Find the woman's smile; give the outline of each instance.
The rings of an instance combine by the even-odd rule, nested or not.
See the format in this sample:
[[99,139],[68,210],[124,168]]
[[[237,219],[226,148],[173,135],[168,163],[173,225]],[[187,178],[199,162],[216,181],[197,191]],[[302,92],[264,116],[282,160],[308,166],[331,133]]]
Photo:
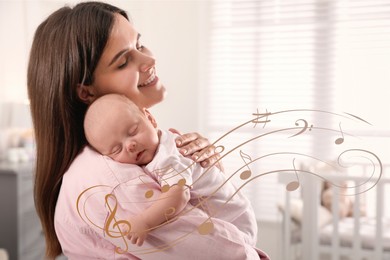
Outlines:
[[156,84],[158,80],[158,78],[155,73],[155,69],[153,69],[152,73],[148,79],[143,83],[138,85],[138,87],[142,87],[151,86]]

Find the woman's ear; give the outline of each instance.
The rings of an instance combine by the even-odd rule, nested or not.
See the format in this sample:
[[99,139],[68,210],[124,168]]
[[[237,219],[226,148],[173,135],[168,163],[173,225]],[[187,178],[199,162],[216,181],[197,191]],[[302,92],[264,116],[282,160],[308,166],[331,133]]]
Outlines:
[[147,118],[152,124],[154,128],[157,128],[157,123],[155,119],[149,111],[145,108],[144,107],[144,111],[145,115]]
[[77,94],[80,100],[85,103],[89,105],[90,104],[96,99],[96,97],[93,91],[93,87],[90,85],[87,86],[87,85],[78,84],[77,87]]

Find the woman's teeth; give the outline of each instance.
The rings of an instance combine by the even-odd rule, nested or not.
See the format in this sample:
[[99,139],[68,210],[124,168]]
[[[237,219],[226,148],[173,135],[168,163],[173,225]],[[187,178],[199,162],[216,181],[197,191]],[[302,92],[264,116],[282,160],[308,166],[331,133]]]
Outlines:
[[143,87],[146,86],[152,82],[153,82],[154,78],[155,80],[156,75],[153,73],[149,79],[145,82],[144,83],[139,85],[139,87]]

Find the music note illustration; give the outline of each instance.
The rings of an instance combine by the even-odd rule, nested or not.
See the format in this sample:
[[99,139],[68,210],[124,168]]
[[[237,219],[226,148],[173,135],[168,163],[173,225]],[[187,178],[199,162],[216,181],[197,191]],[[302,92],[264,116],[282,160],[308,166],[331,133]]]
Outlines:
[[198,230],[199,234],[204,235],[210,234],[214,229],[214,225],[212,221],[210,220],[212,219],[209,219],[207,220],[200,225],[198,226]]
[[[253,113],[251,114],[258,117],[254,119],[253,118],[252,123],[254,123],[253,129],[254,128],[256,127],[258,123],[263,123],[263,127],[264,129],[266,125],[269,121],[270,122],[272,121],[268,119],[268,116],[272,114],[266,109],[266,113],[265,114],[259,113],[258,109],[256,109],[257,113]],[[259,120],[264,117],[264,116],[266,117],[265,120]]]
[[168,184],[164,184],[161,188],[161,190],[163,193],[168,192],[171,186],[163,179],[161,180],[165,182]]
[[169,208],[165,210],[164,214],[166,221],[167,221],[172,218],[175,214],[176,213],[176,209],[173,207],[169,207]]
[[183,179],[180,179],[177,184],[178,186],[182,187],[186,185],[186,181],[183,177]]
[[[304,124],[303,128],[297,133],[289,137],[290,138],[296,136],[297,136],[303,133],[307,130],[308,126],[308,122],[304,119],[299,119],[295,121],[295,126],[298,126],[299,128],[299,122],[303,122]],[[311,125],[309,130],[310,132],[313,125]]]
[[215,153],[222,153],[225,149],[226,148],[222,145],[219,145],[215,147],[214,152]]
[[172,172],[176,173],[173,176],[179,175],[183,178],[181,179],[177,182],[178,187],[179,186],[182,187],[186,185],[186,180],[182,173],[185,171],[189,170],[190,169],[186,168],[182,170],[181,171],[176,169],[176,167],[172,167]]
[[153,190],[149,190],[145,192],[145,198],[149,199],[149,198],[153,197],[154,193]]
[[300,184],[300,183],[297,171],[295,167],[295,157],[293,160],[293,165],[297,180],[298,181],[292,181],[286,185],[286,190],[289,191],[293,191],[299,188]]
[[[125,249],[119,248],[121,247],[116,247],[115,250],[118,254],[122,254],[128,250],[128,247],[127,240],[125,239],[131,228],[131,226],[129,222],[125,220],[116,220],[117,202],[115,195],[111,194],[107,194],[105,197],[105,202],[110,212],[104,225],[104,230],[107,235],[113,238],[122,238],[124,242],[125,246]],[[115,233],[119,233],[119,235],[114,235],[110,227],[115,228],[117,228],[119,232],[115,232]],[[109,201],[110,197],[114,204],[113,210],[110,205]]]
[[244,162],[246,167],[247,167],[247,170],[243,171],[240,175],[240,178],[243,180],[245,180],[251,177],[252,173],[250,167],[249,169],[248,163],[244,160],[246,159],[250,161],[251,163],[252,161],[251,157],[247,154],[246,154],[240,150],[240,154],[241,158]]
[[169,164],[168,166],[154,170],[155,174],[157,175],[159,180],[161,180],[162,183],[166,183],[163,185],[162,184],[161,191],[164,193],[168,191],[169,191],[170,187],[171,187],[167,181],[165,180],[169,178],[167,178],[164,176],[168,173],[167,172],[171,170],[172,168]]
[[341,127],[341,121],[339,124],[340,131],[342,135],[342,137],[340,137],[335,140],[335,144],[339,145],[343,143],[344,141],[344,134]]
[[167,183],[163,185],[162,184],[161,190],[163,193],[168,191],[172,187],[171,186],[167,180],[172,179],[177,179],[178,175],[182,178],[177,181],[177,185],[182,187],[186,185],[186,180],[182,173],[187,170],[188,170],[189,167],[185,168],[181,167],[181,165],[177,165],[177,168],[183,168],[183,170],[178,170],[170,164],[169,165],[162,168],[156,169],[155,171],[157,175],[159,180],[163,183]]
[[198,230],[199,234],[204,235],[210,234],[214,229],[214,225],[211,218],[211,211],[210,213],[211,208],[207,204],[207,199],[209,198],[203,196],[198,198],[199,204],[198,204],[201,208],[208,216],[209,218],[204,222],[202,224],[198,226]]
[[[146,191],[144,197],[145,195],[145,198],[149,199],[149,198],[153,197],[154,193],[155,192],[151,189],[150,189]],[[145,184],[147,186],[151,186],[151,184],[149,184],[142,179],[147,177],[145,176],[140,174],[139,177],[139,178],[143,184]]]

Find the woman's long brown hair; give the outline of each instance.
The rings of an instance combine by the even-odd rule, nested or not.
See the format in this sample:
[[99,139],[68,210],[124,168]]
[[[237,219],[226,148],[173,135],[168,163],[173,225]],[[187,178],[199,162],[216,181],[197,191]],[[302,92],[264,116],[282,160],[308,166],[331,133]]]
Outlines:
[[46,256],[51,259],[61,254],[62,250],[54,229],[54,214],[63,176],[67,169],[86,143],[83,128],[83,121],[87,105],[79,100],[76,90],[78,84],[88,85],[93,83],[93,74],[107,42],[114,22],[114,14],[118,13],[129,19],[124,11],[113,6],[100,2],[85,2],[77,5],[73,8],[63,7],[52,14],[40,24],[35,33],[31,49],[28,67],[27,84],[37,149],[35,171],[34,197],[36,209],[41,221],[46,241]]

